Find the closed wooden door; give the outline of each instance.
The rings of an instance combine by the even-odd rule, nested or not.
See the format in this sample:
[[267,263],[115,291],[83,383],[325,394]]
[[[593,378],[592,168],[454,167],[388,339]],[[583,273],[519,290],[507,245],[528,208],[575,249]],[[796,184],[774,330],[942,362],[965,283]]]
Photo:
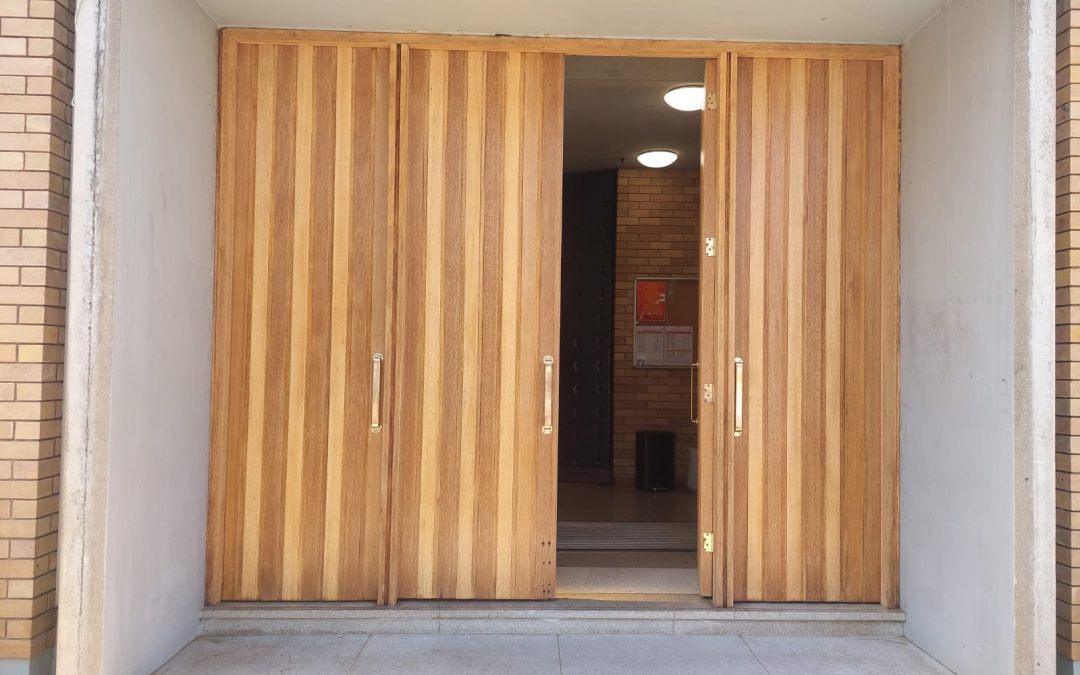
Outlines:
[[386,435],[372,429],[374,354],[386,352],[392,207],[394,200],[396,54],[393,45],[280,44],[244,42],[227,33],[222,45],[219,192],[216,259],[211,482],[207,595],[210,603],[222,600],[368,600],[385,597],[389,452]]
[[401,65],[400,208],[395,370],[393,531],[391,598],[547,598],[554,592],[555,558],[560,275],[563,61],[561,55],[497,51],[403,49]]
[[[727,242],[728,339],[724,428],[728,482],[722,513],[727,523],[727,601],[820,601],[879,602],[894,608],[898,601],[898,60],[799,59],[732,56],[730,75],[729,192]],[[736,420],[736,391],[741,395],[741,416]]]

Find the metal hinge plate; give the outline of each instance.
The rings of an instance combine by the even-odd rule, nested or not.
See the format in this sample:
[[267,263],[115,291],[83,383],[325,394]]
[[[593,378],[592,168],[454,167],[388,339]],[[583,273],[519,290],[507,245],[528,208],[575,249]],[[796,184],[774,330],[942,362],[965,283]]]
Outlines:
[[714,400],[714,390],[712,384],[704,384],[703,387],[704,391],[703,393],[704,403],[712,403]]
[[705,257],[715,257],[716,251],[716,241],[715,237],[706,237],[705,240]]
[[717,110],[717,99],[716,92],[708,92],[707,97],[707,110]]
[[703,551],[710,553],[714,551],[714,534],[711,532],[703,532]]

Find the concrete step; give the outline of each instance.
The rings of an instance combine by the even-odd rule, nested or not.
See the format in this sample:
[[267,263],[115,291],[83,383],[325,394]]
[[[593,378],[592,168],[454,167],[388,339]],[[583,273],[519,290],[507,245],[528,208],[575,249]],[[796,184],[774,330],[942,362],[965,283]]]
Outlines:
[[712,608],[707,599],[697,598],[677,603],[623,602],[570,599],[528,602],[506,601],[404,601],[393,607],[377,607],[370,603],[226,603],[202,610],[200,632],[204,635],[292,635],[357,633],[370,634],[412,633],[417,634],[581,634],[704,634],[758,636],[781,635],[857,637],[901,637],[905,615],[901,610],[888,610],[875,605],[747,603],[724,609]]

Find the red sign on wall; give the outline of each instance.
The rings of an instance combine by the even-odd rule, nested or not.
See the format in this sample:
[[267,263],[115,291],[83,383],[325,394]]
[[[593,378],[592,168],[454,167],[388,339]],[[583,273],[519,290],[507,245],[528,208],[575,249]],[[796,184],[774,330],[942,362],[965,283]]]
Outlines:
[[664,280],[638,280],[636,287],[636,321],[641,322],[665,322],[667,313],[666,308],[668,288],[668,282]]

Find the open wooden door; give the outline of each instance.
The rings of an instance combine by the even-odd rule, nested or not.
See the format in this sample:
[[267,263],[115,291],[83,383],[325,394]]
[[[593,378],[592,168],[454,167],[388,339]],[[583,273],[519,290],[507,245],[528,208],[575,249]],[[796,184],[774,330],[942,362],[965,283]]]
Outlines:
[[728,54],[705,62],[705,83],[708,103],[702,113],[701,194],[700,297],[699,313],[698,384],[693,392],[698,424],[698,562],[700,595],[713,597],[714,604],[721,605],[726,601],[723,580],[724,541],[724,437],[724,409],[721,392],[725,391],[726,298],[726,268],[723,241],[726,223],[727,181]]
[[378,356],[388,348],[396,118],[396,47],[388,43],[252,42],[226,31],[222,41],[219,191],[215,285],[211,483],[208,546],[207,602],[227,600],[384,600],[390,446],[369,417],[381,391]]
[[729,223],[727,231],[729,333],[726,366],[733,381],[722,399],[728,413],[721,436],[729,461],[726,577],[731,601],[825,601],[898,603],[898,94],[898,57],[880,60],[779,58],[732,55],[730,72]]
[[505,51],[441,50],[404,47],[401,59],[400,187],[393,513],[390,598],[548,598],[554,594],[555,566],[561,221],[563,56]]

